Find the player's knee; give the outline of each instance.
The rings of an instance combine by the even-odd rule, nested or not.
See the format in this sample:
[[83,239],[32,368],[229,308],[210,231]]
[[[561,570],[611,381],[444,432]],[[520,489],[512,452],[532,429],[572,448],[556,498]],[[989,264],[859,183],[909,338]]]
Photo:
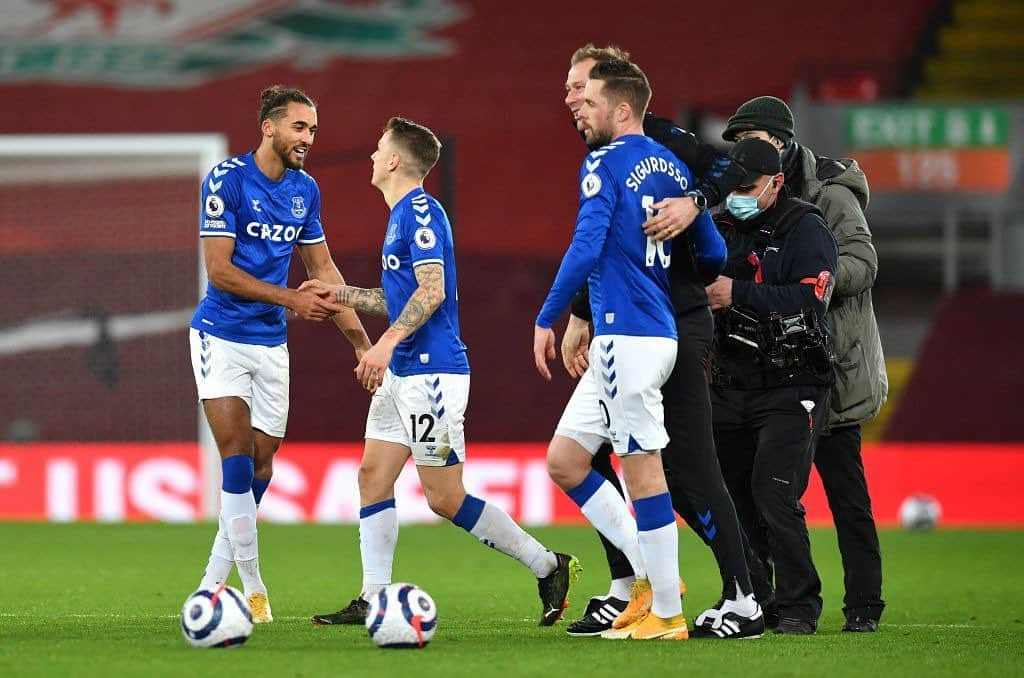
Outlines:
[[461,499],[458,493],[440,490],[425,491],[425,494],[429,508],[436,514],[448,520],[453,519],[460,507],[465,494],[463,491]]
[[361,500],[365,503],[374,503],[386,499],[391,489],[384,480],[384,470],[380,465],[364,461],[359,468],[357,478]]
[[225,433],[216,437],[216,443],[222,455],[231,456],[239,454],[243,454],[252,456],[254,453],[254,445],[251,432],[240,431],[236,432]]
[[254,478],[268,480],[272,478],[273,472],[273,458],[269,457],[265,459],[261,459],[257,457],[254,461]]
[[663,494],[667,492],[667,483],[663,475],[659,476],[652,474],[649,476],[638,476],[638,474],[626,474],[626,485],[629,496],[635,499],[653,496]]
[[562,454],[552,446],[549,450],[547,458],[547,467],[549,475],[554,483],[562,489],[568,491],[580,485],[591,471],[589,466],[580,464],[574,459]]

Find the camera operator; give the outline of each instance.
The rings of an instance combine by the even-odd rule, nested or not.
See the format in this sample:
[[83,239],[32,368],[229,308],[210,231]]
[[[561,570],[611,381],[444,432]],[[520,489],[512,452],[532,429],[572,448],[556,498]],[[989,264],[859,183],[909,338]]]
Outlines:
[[780,151],[788,191],[820,208],[840,247],[834,294],[827,314],[835,348],[837,380],[833,387],[827,427],[817,440],[814,463],[819,472],[833,516],[844,569],[844,612],[846,619],[843,631],[874,632],[886,603],[882,599],[882,558],[861,453],[861,424],[875,416],[886,399],[888,386],[880,336],[873,309],[872,290],[879,264],[864,212],[869,194],[867,179],[853,159],[836,160],[818,155],[795,139],[795,121],[791,110],[783,100],[769,96],[760,96],[743,103],[729,120],[722,137],[731,142],[753,137],[769,141]]
[[[749,563],[755,578],[755,592],[766,611],[766,617],[779,633],[814,634],[821,611],[820,580],[812,560],[801,498],[807,486],[817,432],[829,414],[830,387],[834,380],[833,359],[826,315],[838,258],[837,243],[816,207],[787,195],[779,152],[772,144],[758,138],[737,142],[730,155],[747,173],[739,188],[727,196],[727,209],[717,223],[728,245],[728,258],[724,274],[706,288],[711,308],[716,311],[711,369],[714,436],[721,466],[740,519],[750,541]],[[770,589],[774,570],[774,592]]]

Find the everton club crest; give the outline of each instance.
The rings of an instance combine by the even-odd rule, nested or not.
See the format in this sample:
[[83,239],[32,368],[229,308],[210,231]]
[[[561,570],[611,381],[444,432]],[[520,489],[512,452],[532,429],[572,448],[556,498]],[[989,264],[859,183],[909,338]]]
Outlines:
[[305,207],[303,197],[299,196],[292,197],[291,213],[296,219],[300,219],[304,218],[307,212],[306,205]]

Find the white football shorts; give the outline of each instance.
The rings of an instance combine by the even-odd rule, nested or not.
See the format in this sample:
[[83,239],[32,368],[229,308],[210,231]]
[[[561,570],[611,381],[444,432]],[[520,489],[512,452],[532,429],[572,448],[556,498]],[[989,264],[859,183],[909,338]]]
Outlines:
[[409,447],[416,464],[420,466],[446,466],[465,462],[464,417],[469,395],[470,374],[425,374],[400,377],[388,369],[380,386],[372,398],[367,418],[365,438],[397,443]]
[[593,454],[606,442],[610,441],[616,454],[620,456],[662,450],[669,440],[664,424],[661,388],[673,369],[677,351],[677,341],[669,338],[616,335],[603,335],[594,338],[589,349],[589,365],[572,395],[557,426],[555,434],[573,439]]
[[289,355],[287,345],[266,346],[233,342],[190,328],[191,360],[200,401],[224,397],[239,397],[245,401],[250,410],[252,427],[274,437],[284,438],[289,410]]

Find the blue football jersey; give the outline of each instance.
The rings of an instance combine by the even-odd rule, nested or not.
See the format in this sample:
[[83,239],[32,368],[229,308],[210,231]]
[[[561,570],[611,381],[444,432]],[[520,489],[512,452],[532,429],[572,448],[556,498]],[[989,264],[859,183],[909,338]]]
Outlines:
[[560,267],[554,284],[537,319],[538,326],[550,327],[585,281],[589,282],[595,336],[612,334],[677,338],[668,279],[672,242],[657,242],[643,234],[642,225],[652,213],[651,205],[665,198],[683,196],[691,187],[693,180],[689,169],[665,147],[643,135],[626,135],[586,156],[580,175],[581,187],[579,211],[573,239]]
[[382,282],[390,323],[394,323],[419,285],[415,276],[415,267],[426,264],[442,264],[444,269],[445,299],[423,326],[400,343],[394,351],[390,367],[391,371],[398,376],[433,373],[470,374],[466,347],[460,336],[456,272],[452,231],[447,215],[438,201],[418,187],[402,198],[392,209],[382,252]]
[[[236,240],[231,262],[249,274],[265,282],[282,287],[286,285],[294,245],[308,245],[323,242],[325,238],[320,218],[320,193],[316,182],[304,171],[288,170],[280,181],[273,181],[260,171],[250,153],[227,160],[214,168],[202,183],[202,205],[199,222],[200,238],[224,237]],[[241,343],[263,345],[278,345],[286,342],[286,320],[284,307],[252,300],[220,290],[210,284],[189,325],[194,328],[224,339]]]

